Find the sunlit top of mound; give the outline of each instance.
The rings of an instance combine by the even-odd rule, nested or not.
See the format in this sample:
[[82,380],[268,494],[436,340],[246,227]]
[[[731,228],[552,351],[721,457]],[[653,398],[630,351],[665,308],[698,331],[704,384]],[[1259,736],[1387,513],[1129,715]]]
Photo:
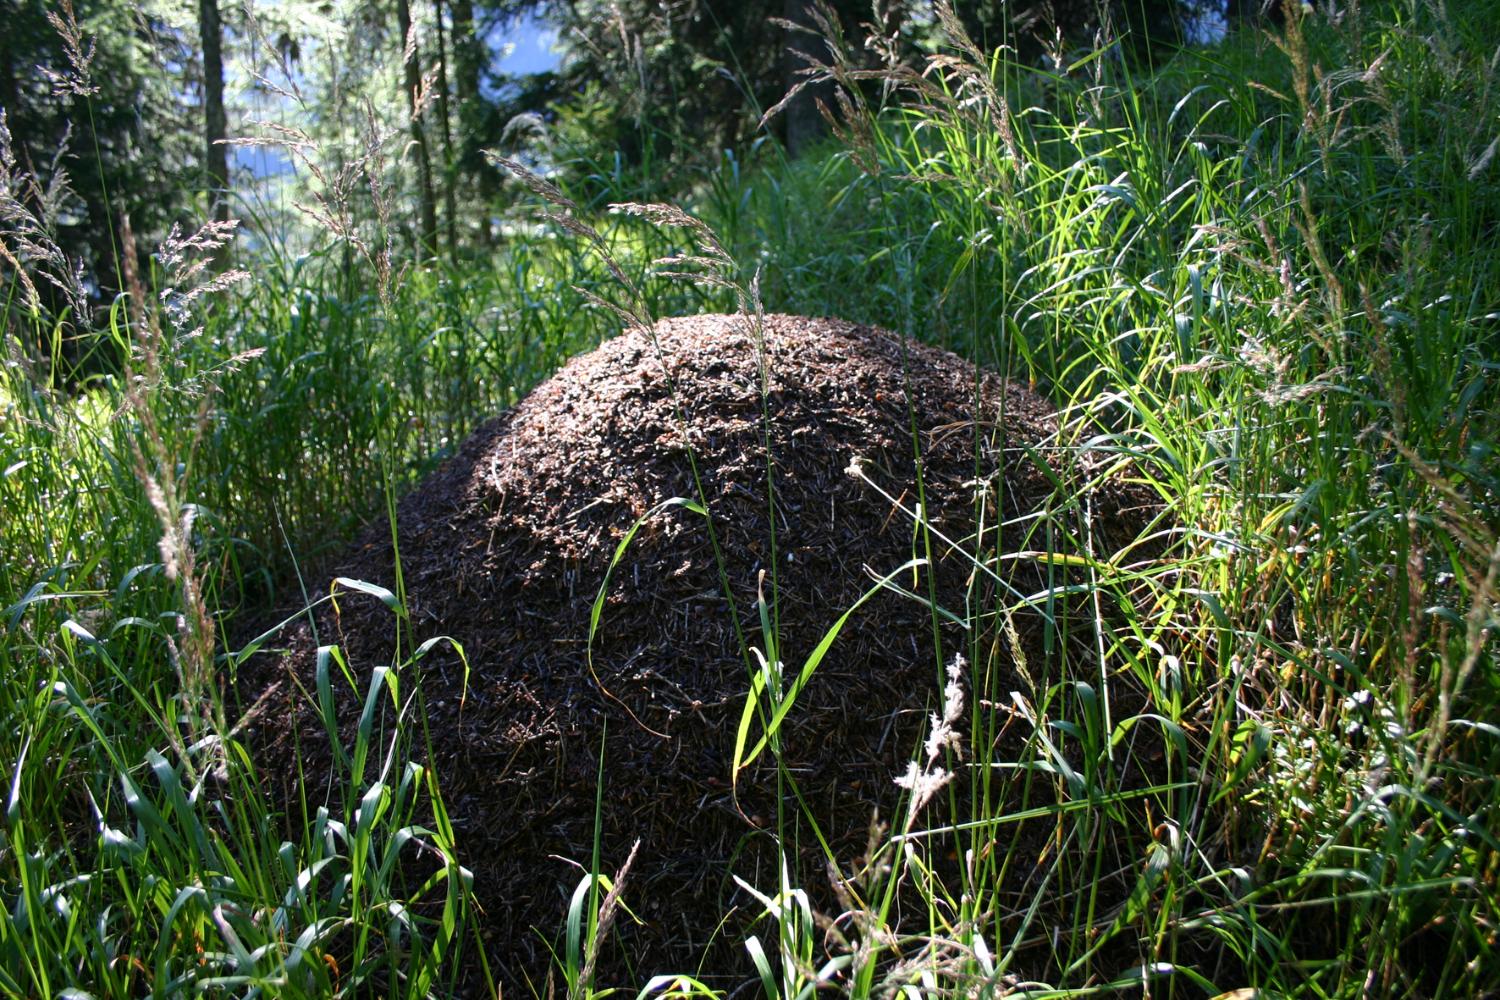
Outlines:
[[[977,386],[975,367],[946,352],[838,320],[769,315],[756,324],[741,316],[699,316],[662,321],[654,330],[630,332],[575,360],[533,392],[504,421],[504,436],[476,466],[470,493],[499,500],[498,521],[527,529],[537,542],[554,546],[556,555],[585,558],[613,545],[621,527],[662,499],[677,496],[699,499],[687,457],[693,451],[709,502],[749,493],[757,501],[745,514],[764,517],[767,471],[764,434],[769,426],[774,487],[834,496],[865,492],[843,481],[851,461],[898,462],[912,453],[915,431],[924,450],[943,434],[972,443],[976,419],[988,425],[986,450],[993,450],[1002,415],[1009,434],[1031,446],[1045,442],[1055,430],[1051,408],[1034,394],[987,377]],[[786,538],[790,553],[810,542],[834,543],[834,537]],[[505,509],[504,500],[524,496],[525,508]],[[888,480],[898,491],[916,484]]]
[[[1046,462],[1056,435],[1055,413],[1038,396],[947,353],[845,321],[774,316],[694,316],[627,333],[574,360],[515,407],[487,424],[398,508],[399,558],[415,642],[442,633],[464,645],[470,674],[441,645],[406,671],[421,676],[435,765],[488,921],[486,933],[505,978],[545,975],[547,937],[560,927],[571,890],[592,853],[598,761],[603,740],[602,844],[606,864],[618,864],[637,837],[643,844],[624,900],[643,923],[622,920],[616,961],[628,954],[639,972],[689,969],[731,902],[730,871],[758,884],[774,884],[774,854],[756,833],[777,814],[775,771],[767,754],[730,785],[736,728],[764,640],[757,598],[764,595],[787,686],[827,631],[885,575],[919,558],[853,615],[798,697],[781,733],[783,760],[832,847],[848,861],[863,850],[873,809],[890,817],[902,792],[893,781],[918,747],[955,651],[991,650],[990,670],[1012,670],[1014,634],[994,609],[1046,585],[1033,563],[993,560],[995,551],[1043,547],[1024,535],[1056,493]],[[297,733],[317,775],[330,758],[311,703],[314,638],[304,628],[279,664],[263,664],[254,686],[275,688],[287,711],[269,714],[260,741],[265,753],[285,756]],[[351,596],[321,619],[320,641],[340,641],[353,664],[390,663],[393,617],[379,602]],[[336,572],[396,589],[389,526],[377,525]],[[589,665],[590,611],[622,538],[652,511],[611,571]],[[685,506],[656,508],[675,496],[706,503],[707,518]],[[1039,630],[1022,612],[1019,641],[1025,649]],[[358,716],[360,693],[346,693],[341,718]],[[736,949],[720,971],[744,972]],[[800,808],[784,786],[786,816]],[[920,509],[933,532],[915,530]]]

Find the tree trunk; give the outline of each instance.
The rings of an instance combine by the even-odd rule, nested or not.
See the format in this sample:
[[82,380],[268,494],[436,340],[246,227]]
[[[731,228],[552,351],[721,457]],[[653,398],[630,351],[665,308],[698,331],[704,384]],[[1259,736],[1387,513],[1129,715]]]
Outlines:
[[476,33],[473,0],[450,0],[452,23],[451,32],[454,74],[454,93],[457,103],[458,147],[458,165],[460,173],[474,183],[481,197],[480,236],[483,243],[492,245],[494,236],[491,226],[489,198],[493,193],[493,171],[485,162],[482,151],[485,141],[482,132],[484,116],[480,86],[483,47]]
[[442,132],[443,158],[443,189],[447,243],[450,260],[456,260],[458,244],[457,235],[457,216],[455,188],[457,173],[452,133],[447,65],[448,58],[444,35],[444,0],[433,0],[436,19],[436,35],[438,51],[437,78],[438,95],[437,99]]
[[199,25],[203,61],[204,169],[211,219],[224,223],[230,218],[227,148],[224,144],[227,127],[224,99],[224,78],[222,54],[222,25],[217,0],[199,0]]
[[424,130],[421,123],[417,99],[421,81],[419,52],[413,34],[409,0],[397,0],[398,24],[403,51],[403,81],[408,103],[414,157],[418,168],[420,221],[421,227],[420,240],[423,252],[428,257],[435,256],[438,242],[435,198],[430,159]]
[[[824,135],[825,124],[816,105],[820,100],[827,105],[832,105],[832,91],[829,83],[804,87],[783,111],[786,147],[791,156],[796,157]],[[784,93],[806,80],[798,71],[808,68],[807,56],[825,62],[830,56],[817,35],[787,29],[782,58],[782,72]],[[813,0],[783,0],[782,18],[791,23],[812,28],[816,25],[812,12]]]

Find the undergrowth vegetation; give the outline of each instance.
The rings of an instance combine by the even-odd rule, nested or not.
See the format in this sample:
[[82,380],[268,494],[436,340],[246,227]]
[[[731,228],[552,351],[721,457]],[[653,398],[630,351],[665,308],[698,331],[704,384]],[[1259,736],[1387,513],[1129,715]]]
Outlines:
[[[949,650],[928,748],[914,748],[906,802],[863,859],[833,858],[846,913],[815,914],[804,887],[829,872],[785,870],[777,885],[744,885],[768,919],[747,950],[767,997],[1110,994],[1336,997],[1493,995],[1500,902],[1500,725],[1493,641],[1500,573],[1500,178],[1499,7],[1401,0],[1313,8],[1269,33],[1246,31],[1136,78],[1107,41],[1031,69],[977,48],[938,4],[947,43],[923,66],[871,65],[836,52],[813,71],[840,86],[836,144],[790,164],[765,150],[706,175],[691,204],[728,251],[708,285],[648,273],[706,235],[583,204],[571,223],[518,221],[495,259],[383,272],[346,242],[304,257],[255,256],[245,280],[205,267],[225,232],[176,239],[89,336],[119,361],[78,387],[54,377],[59,329],[38,325],[21,282],[10,282],[0,392],[0,759],[9,763],[0,854],[0,991],[13,995],[440,994],[485,956],[470,926],[469,875],[435,775],[409,760],[425,738],[400,590],[373,589],[394,609],[391,664],[348,664],[332,646],[320,662],[319,685],[355,684],[368,706],[337,791],[308,786],[300,813],[285,817],[259,795],[230,688],[247,633],[273,609],[330,599],[299,584],[471,429],[619,323],[601,299],[653,317],[739,306],[864,320],[950,347],[1049,394],[1066,418],[1059,467],[1107,468],[1150,489],[1163,507],[1140,537],[1114,549],[1073,481],[1041,515],[950,540],[977,567],[964,650]],[[598,869],[630,845],[601,845],[555,938],[559,986],[576,998],[624,988],[681,995],[714,991],[674,969],[643,983],[593,982],[591,956],[633,889]],[[1047,662],[1010,664],[999,639],[1021,605],[1050,599],[984,588],[1017,558],[1083,571],[1083,600],[1058,619]],[[9,263],[46,264],[47,219],[18,216],[6,211]],[[930,903],[927,926],[893,926],[885,919],[902,885]],[[1038,871],[1019,871],[1021,825],[1046,826],[1051,844]],[[993,746],[1005,725],[1031,732],[1025,755],[1000,760]],[[1162,746],[1146,793],[1129,783],[1133,755]],[[745,681],[770,720],[779,712],[769,670]],[[975,774],[959,804],[942,787],[953,768]],[[1121,683],[1145,692],[1143,712],[1112,703]],[[1097,886],[1127,885],[1124,904],[1105,905]],[[778,638],[769,623],[757,650],[773,665]],[[1018,981],[1013,967],[1046,968],[1045,982]],[[7,156],[8,191],[30,182]],[[917,520],[927,550],[950,544]]]

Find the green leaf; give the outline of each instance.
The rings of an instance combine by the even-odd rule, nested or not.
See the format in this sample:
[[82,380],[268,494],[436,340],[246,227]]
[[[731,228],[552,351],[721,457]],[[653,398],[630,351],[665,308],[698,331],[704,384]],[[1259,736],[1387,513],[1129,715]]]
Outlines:
[[338,586],[373,596],[380,600],[383,604],[403,620],[407,618],[407,612],[394,593],[384,587],[364,581],[346,577],[336,577],[330,586],[330,596],[333,600],[335,611],[338,611],[337,594]]
[[753,712],[759,690],[753,681],[737,734],[733,761],[732,784],[737,782],[738,774],[757,759],[780,727],[845,625],[857,610],[876,594],[887,587],[894,579],[907,571],[926,564],[926,559],[919,558],[908,561],[879,580],[836,620],[809,655],[792,686],[776,706],[769,722],[753,748],[746,752],[744,746],[747,741],[750,727],[747,719]]

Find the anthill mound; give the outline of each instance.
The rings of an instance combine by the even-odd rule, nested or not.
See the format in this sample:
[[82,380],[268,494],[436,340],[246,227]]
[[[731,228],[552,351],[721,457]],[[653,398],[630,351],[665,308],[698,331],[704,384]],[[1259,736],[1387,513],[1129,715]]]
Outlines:
[[[729,784],[735,732],[749,682],[744,640],[760,646],[759,591],[772,597],[789,677],[842,613],[871,588],[874,579],[925,553],[908,513],[918,502],[914,438],[921,448],[924,510],[934,528],[963,543],[981,506],[987,524],[1037,510],[1055,494],[1037,459],[1056,436],[1056,414],[1039,397],[946,353],[843,321],[766,315],[760,336],[743,317],[698,316],[623,335],[570,363],[513,409],[482,426],[455,456],[398,506],[398,540],[413,643],[441,633],[462,642],[471,668],[466,693],[457,660],[441,647],[419,662],[435,760],[464,861],[474,872],[494,961],[504,979],[541,981],[572,890],[592,853],[601,738],[603,743],[602,849],[608,871],[641,839],[625,900],[641,923],[622,918],[607,965],[627,961],[634,972],[690,971],[728,908],[756,909],[728,875],[774,890],[777,780],[768,755],[740,777],[737,802]],[[885,590],[858,610],[801,696],[782,733],[784,763],[844,865],[863,853],[873,812],[892,817],[902,792],[893,781],[918,750],[942,685],[931,611],[911,597]],[[274,699],[256,740],[267,761],[286,760],[295,735],[312,776],[327,768],[328,746],[304,691],[313,690],[314,641],[305,626],[278,661],[262,662],[250,684]],[[359,669],[390,661],[393,617],[379,602],[352,594],[320,619],[320,640],[338,642]],[[905,573],[899,583],[958,611],[988,599],[969,561],[934,537],[932,569]],[[695,465],[713,522],[678,507],[647,521],[612,574],[590,670],[586,657],[591,607],[619,541],[640,517],[668,497],[698,498]],[[374,526],[336,573],[395,588],[390,529]],[[750,972],[740,949],[720,952],[709,972]],[[889,498],[847,470],[855,459]],[[945,656],[965,645],[943,624]],[[347,724],[360,707],[351,695],[339,709]],[[1037,578],[1012,581],[1023,592],[1043,586]],[[984,640],[1005,653],[1005,631]],[[769,446],[775,502],[767,493]],[[1023,645],[1037,629],[1020,621]]]

